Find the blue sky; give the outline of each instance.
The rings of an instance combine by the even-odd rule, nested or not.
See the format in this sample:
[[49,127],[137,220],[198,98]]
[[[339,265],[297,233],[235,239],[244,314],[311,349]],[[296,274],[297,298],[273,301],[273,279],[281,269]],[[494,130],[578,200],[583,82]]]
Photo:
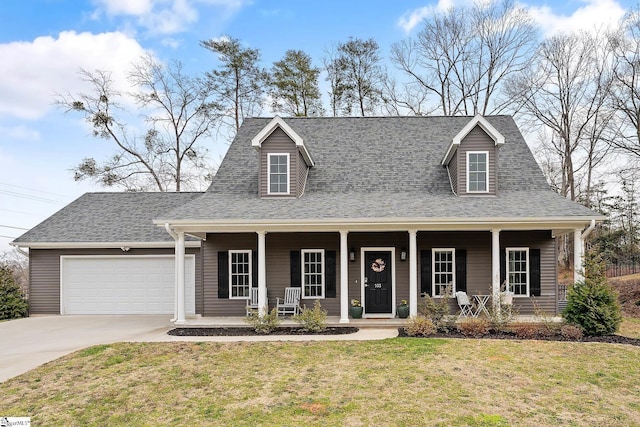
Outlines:
[[[81,68],[111,70],[116,81],[122,82],[130,64],[147,51],[161,60],[179,59],[190,73],[204,72],[215,66],[215,59],[211,53],[199,46],[199,41],[227,34],[240,39],[246,47],[260,48],[265,68],[282,57],[287,49],[302,49],[311,55],[316,65],[320,66],[324,49],[333,43],[347,40],[349,36],[376,39],[386,57],[392,43],[415,34],[420,29],[420,20],[436,10],[464,4],[469,0],[420,1],[416,0],[385,1],[365,0],[322,1],[193,0],[0,0],[0,176],[0,252],[10,250],[7,243],[87,191],[111,191],[86,182],[75,183],[69,170],[85,157],[103,158],[112,152],[108,142],[92,138],[86,125],[79,117],[65,114],[53,105],[55,93],[74,92],[83,89],[76,72]],[[590,29],[597,25],[615,24],[635,2],[610,0],[523,1],[540,27],[542,37],[569,30]],[[225,147],[223,143],[210,141],[213,160],[223,155]]]

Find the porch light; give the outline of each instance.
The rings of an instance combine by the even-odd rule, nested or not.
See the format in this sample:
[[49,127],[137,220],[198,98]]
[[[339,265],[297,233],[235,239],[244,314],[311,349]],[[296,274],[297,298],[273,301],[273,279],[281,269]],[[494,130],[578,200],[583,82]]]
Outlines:
[[404,248],[403,248],[400,253],[400,260],[402,261],[406,261],[407,259],[407,250]]
[[355,251],[352,247],[349,251],[349,260],[351,261],[355,261]]

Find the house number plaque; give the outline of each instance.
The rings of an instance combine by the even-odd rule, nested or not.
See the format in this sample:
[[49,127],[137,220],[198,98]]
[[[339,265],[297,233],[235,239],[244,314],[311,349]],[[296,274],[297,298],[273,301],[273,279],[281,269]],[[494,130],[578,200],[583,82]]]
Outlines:
[[380,283],[375,283],[374,286],[375,289],[380,289],[382,288],[382,284]]

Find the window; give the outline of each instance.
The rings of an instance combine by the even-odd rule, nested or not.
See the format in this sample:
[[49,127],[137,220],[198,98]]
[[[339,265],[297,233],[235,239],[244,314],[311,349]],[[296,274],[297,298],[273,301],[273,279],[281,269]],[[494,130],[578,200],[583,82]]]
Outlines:
[[289,154],[268,154],[268,194],[289,194]]
[[476,192],[488,192],[488,181],[489,177],[488,168],[488,152],[467,152],[467,192],[471,193]]
[[324,250],[302,250],[302,276],[303,298],[324,298]]
[[507,290],[514,293],[517,296],[529,296],[529,248],[507,248],[506,253],[507,261],[506,265],[507,271]]
[[251,250],[244,250],[242,251],[229,251],[229,285],[230,287],[229,298],[240,298],[245,299],[249,297],[252,284]]
[[445,291],[449,286],[451,294],[455,292],[455,249],[440,249],[434,248],[432,251],[432,280],[432,295],[436,297],[445,295]]

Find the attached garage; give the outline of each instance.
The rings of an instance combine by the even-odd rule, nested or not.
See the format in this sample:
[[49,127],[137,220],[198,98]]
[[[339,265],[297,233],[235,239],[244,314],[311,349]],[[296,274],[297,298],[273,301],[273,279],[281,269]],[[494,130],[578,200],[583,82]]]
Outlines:
[[[173,255],[120,255],[116,256],[104,255],[94,256],[60,256],[60,314],[174,314],[175,281],[175,259]],[[187,315],[195,315],[195,255],[187,255],[185,259],[185,298]]]

